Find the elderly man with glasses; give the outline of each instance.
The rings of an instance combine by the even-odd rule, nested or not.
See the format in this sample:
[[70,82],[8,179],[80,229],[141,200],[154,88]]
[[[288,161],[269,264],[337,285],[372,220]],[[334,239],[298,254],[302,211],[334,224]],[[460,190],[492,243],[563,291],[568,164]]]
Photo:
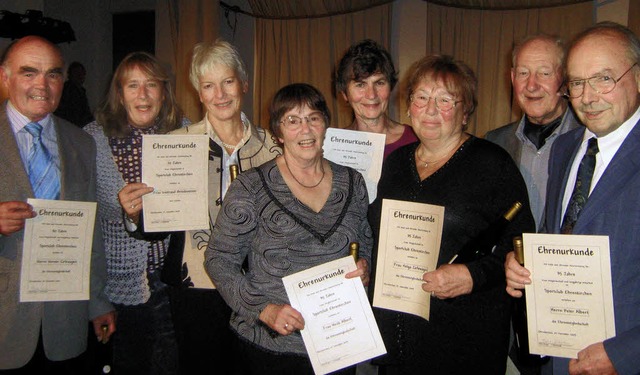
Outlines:
[[[640,40],[628,29],[612,22],[603,22],[585,30],[575,38],[569,50],[566,66],[568,80],[567,94],[577,115],[586,127],[574,130],[558,138],[553,147],[549,169],[548,195],[545,226],[546,233],[568,233],[584,235],[605,235],[609,237],[613,299],[615,315],[615,337],[586,346],[577,355],[577,359],[552,358],[553,374],[637,374],[640,368],[640,281],[640,154],[640,71],[637,65],[640,60]],[[530,272],[517,264],[511,252],[505,263],[508,293],[518,298],[525,284],[531,284]],[[574,203],[579,195],[583,203]]]

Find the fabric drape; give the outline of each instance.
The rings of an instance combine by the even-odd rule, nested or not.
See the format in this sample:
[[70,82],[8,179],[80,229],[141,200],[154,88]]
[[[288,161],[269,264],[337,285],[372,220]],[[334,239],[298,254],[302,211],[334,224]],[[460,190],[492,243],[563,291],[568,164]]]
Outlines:
[[332,114],[332,127],[347,127],[353,120],[351,108],[340,98],[333,97],[333,69],[350,45],[364,38],[373,39],[388,49],[390,44],[392,4],[388,4],[349,14],[311,19],[285,20],[256,19],[255,71],[253,79],[254,97],[254,123],[268,126],[268,107],[275,92],[284,85],[296,82],[304,82],[314,85],[324,94]]
[[280,0],[246,0],[250,6],[252,14],[262,18],[282,19],[291,18],[320,17],[338,14],[342,14],[355,12],[367,9],[375,6],[393,2],[395,0],[308,0],[302,1]]
[[[481,10],[449,7],[425,2],[426,22],[411,26],[424,30],[425,44],[415,46],[425,53],[437,53],[450,54],[470,65],[477,74],[479,81],[479,106],[469,125],[469,132],[482,137],[488,131],[515,120],[521,116],[521,111],[513,99],[510,79],[511,51],[514,43],[527,35],[542,32],[559,35],[567,41],[578,32],[593,23],[593,3],[588,1],[571,5],[519,10]],[[254,78],[250,79],[253,99],[253,122],[268,127],[268,106],[274,93],[281,87],[292,82],[308,82],[319,88],[325,95],[333,115],[332,126],[345,128],[352,120],[352,111],[342,98],[333,96],[333,68],[350,45],[364,38],[371,38],[387,48],[395,57],[400,44],[413,44],[405,40],[392,40],[392,16],[393,2],[340,16],[292,20],[256,19]],[[176,75],[176,91],[179,103],[189,118],[195,121],[203,116],[196,92],[188,80],[191,49],[196,42],[204,40],[214,41],[217,36],[219,7],[218,2],[163,0],[158,2],[156,19],[158,26],[156,55],[172,66]],[[300,11],[300,7],[312,9],[317,15],[319,5],[299,4],[294,9],[282,10],[283,4],[292,2],[273,2],[269,0],[249,0],[253,12],[269,14],[286,11],[291,14]],[[409,124],[400,85],[393,91],[391,114],[398,113],[396,120]],[[629,28],[640,34],[640,11],[640,2],[629,2]],[[351,5],[348,0],[333,0],[325,8],[333,11]],[[401,80],[406,72],[401,69],[394,57]],[[406,21],[400,20],[393,21],[401,24]],[[398,94],[401,100],[393,100]]]
[[219,11],[220,6],[217,1],[199,0],[180,1],[176,0],[163,0],[157,1],[156,10],[156,55],[162,62],[166,63],[173,69],[172,73],[175,79],[174,85],[176,98],[186,117],[193,122],[199,121],[203,116],[203,110],[197,92],[189,80],[189,71],[193,47],[200,42],[212,42],[218,37]]
[[468,131],[481,137],[488,131],[515,120],[521,116],[521,112],[512,95],[510,76],[511,60],[511,53],[514,43],[528,35],[542,32],[556,35],[567,41],[578,32],[592,24],[592,3],[582,3],[573,5],[558,7],[522,10],[498,11],[463,9],[427,4],[425,32],[427,36],[425,50],[434,53],[448,54],[468,64],[478,76],[478,106],[474,119],[470,121]]
[[591,2],[591,0],[520,0],[516,1],[512,0],[423,0],[436,4],[445,5],[451,7],[455,7],[475,9],[490,9],[494,10],[505,9],[523,9],[549,7],[578,3]]

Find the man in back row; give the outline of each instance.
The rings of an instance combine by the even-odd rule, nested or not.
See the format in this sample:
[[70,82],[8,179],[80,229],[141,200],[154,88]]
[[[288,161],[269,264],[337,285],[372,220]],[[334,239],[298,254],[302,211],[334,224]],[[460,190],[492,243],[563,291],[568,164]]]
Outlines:
[[52,115],[60,99],[63,83],[63,60],[60,51],[55,45],[40,37],[28,36],[11,43],[1,60],[0,81],[8,93],[9,101],[0,104],[0,237],[0,372],[15,374],[55,373],[78,374],[84,372],[79,356],[86,350],[88,320],[92,319],[95,333],[102,339],[101,325],[108,326],[105,340],[115,329],[115,311],[103,291],[106,277],[105,259],[99,225],[95,225],[91,258],[90,301],[19,302],[25,221],[37,216],[32,207],[26,203],[27,197],[53,200],[96,201],[96,149],[92,138],[74,125]]
[[[553,146],[550,162],[544,232],[549,233],[568,233],[586,235],[605,235],[609,237],[616,336],[588,346],[580,351],[577,359],[555,358],[543,369],[543,373],[564,374],[637,374],[640,367],[640,263],[640,154],[640,49],[640,40],[628,29],[612,22],[604,22],[595,25],[576,36],[569,49],[566,66],[568,94],[575,112],[586,128],[578,128],[558,138]],[[525,284],[531,284],[530,272],[519,265],[510,252],[505,263],[508,294],[520,298]],[[583,182],[582,186],[589,187],[586,192],[587,199],[581,210],[567,209],[572,204],[576,180]],[[595,155],[595,166],[589,174],[582,173],[581,159]]]
[[[499,145],[508,151],[518,166],[527,186],[531,210],[535,220],[537,232],[541,229],[545,205],[548,174],[548,163],[553,143],[560,135],[580,126],[561,91],[564,83],[564,69],[565,47],[563,41],[556,37],[544,34],[537,34],[528,37],[516,44],[512,52],[511,80],[515,99],[523,112],[522,119],[486,133],[485,138]],[[521,374],[538,374],[540,368],[539,357],[518,358],[517,351],[509,354]]]
[[560,135],[580,126],[561,91],[564,81],[563,67],[565,54],[564,45],[560,39],[547,35],[542,34],[528,37],[514,47],[512,54],[511,80],[516,101],[524,113],[520,120],[491,131],[484,137],[506,149],[519,167],[527,185],[531,209],[538,229],[542,226],[548,174],[548,162],[553,142]]

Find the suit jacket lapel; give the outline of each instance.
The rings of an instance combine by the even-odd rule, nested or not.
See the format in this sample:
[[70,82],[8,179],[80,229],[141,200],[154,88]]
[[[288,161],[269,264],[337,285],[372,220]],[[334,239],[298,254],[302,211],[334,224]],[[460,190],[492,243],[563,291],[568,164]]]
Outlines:
[[21,157],[17,142],[6,113],[6,108],[7,102],[5,101],[0,106],[0,159],[3,163],[4,172],[11,175],[8,180],[17,185],[19,191],[25,192],[25,197],[33,197],[34,195],[30,182]]
[[640,171],[640,153],[637,151],[640,146],[640,123],[639,121],[625,139],[590,195],[578,219],[573,231],[579,233],[580,229],[594,219],[596,215],[606,207],[608,202],[615,200],[617,196],[624,192],[626,188],[628,180],[630,179]]
[[[563,205],[562,203],[571,167],[572,162],[577,154],[584,131],[569,132],[563,137],[569,137],[553,144],[554,149],[551,154],[550,162],[553,167],[553,172],[550,170],[547,195],[547,214],[545,227],[547,233],[559,233],[562,220],[562,215]],[[556,176],[559,168],[562,172],[562,176]]]
[[515,123],[515,127],[513,132],[509,132],[506,136],[505,148],[512,157],[518,166],[520,164],[522,144],[519,139],[517,134],[517,130],[521,122],[524,121],[524,116],[520,123]]
[[78,147],[75,147],[69,138],[65,136],[58,119],[54,115],[53,119],[56,133],[60,161],[61,179],[61,183],[60,200],[73,200],[73,190],[79,185],[77,184],[85,179],[79,177],[79,169],[82,167],[79,161],[82,156],[78,152]]

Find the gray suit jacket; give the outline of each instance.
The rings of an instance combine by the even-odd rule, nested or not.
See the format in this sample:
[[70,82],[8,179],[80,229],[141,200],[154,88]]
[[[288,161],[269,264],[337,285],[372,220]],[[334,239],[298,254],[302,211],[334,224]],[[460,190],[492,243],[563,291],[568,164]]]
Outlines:
[[[20,368],[31,359],[37,344],[41,327],[45,352],[50,360],[65,360],[79,355],[86,349],[89,320],[113,310],[112,306],[103,292],[106,276],[105,260],[100,227],[96,223],[91,258],[90,301],[41,302],[19,303],[19,292],[23,239],[23,230],[0,238],[0,369]],[[95,201],[96,167],[95,159],[96,155],[95,145],[91,136],[67,121],[54,117],[61,165],[61,200],[84,201]],[[0,201],[23,201],[34,196],[17,144],[6,113],[6,102],[0,104],[0,161],[4,164],[0,168]]]
[[[573,234],[609,235],[616,336],[604,342],[605,350],[619,374],[640,374],[640,193],[640,125],[639,121],[624,141],[590,195],[574,227]],[[585,129],[576,129],[558,138],[553,147],[549,171],[546,214],[546,225],[545,229],[547,233],[560,233],[562,217],[562,201],[572,162],[575,158],[582,139]],[[555,375],[568,373],[568,358],[553,358],[553,371]]]
[[532,213],[536,221],[537,230],[541,229],[544,218],[544,208],[546,200],[546,189],[548,173],[548,163],[553,143],[562,134],[581,126],[570,107],[566,109],[561,123],[547,139],[546,143],[542,148],[538,149],[527,139],[523,132],[525,120],[523,116],[520,120],[491,131],[484,135],[486,139],[503,147],[512,157],[516,163],[527,185]]
[[[515,162],[519,165],[522,147],[522,142],[516,134],[519,127],[524,126],[524,116],[519,120],[490,131],[486,133],[485,138],[486,139],[501,146],[511,155]],[[554,133],[558,136],[567,132],[580,126],[580,124],[576,118],[575,115],[569,106],[566,111],[561,124]]]

